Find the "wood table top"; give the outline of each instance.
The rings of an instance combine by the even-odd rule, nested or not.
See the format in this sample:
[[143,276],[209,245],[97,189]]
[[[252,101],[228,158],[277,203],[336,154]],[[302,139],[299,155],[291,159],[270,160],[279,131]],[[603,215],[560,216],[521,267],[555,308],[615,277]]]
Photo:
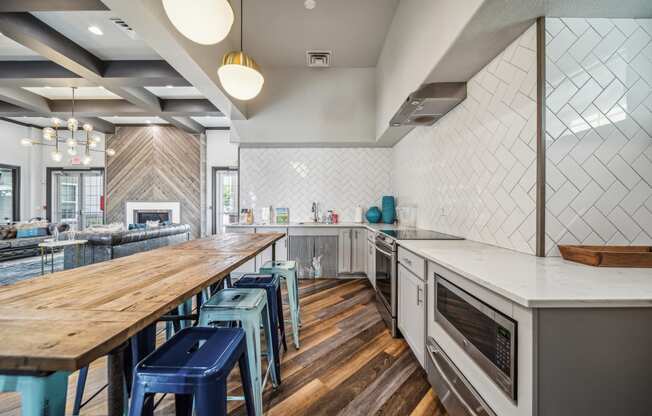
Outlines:
[[283,237],[283,233],[260,233],[254,234],[225,234],[208,237],[87,266],[55,273],[0,288],[0,369],[34,371],[74,371],[105,355],[154,322],[185,300],[200,292],[203,288],[220,281],[231,272]]

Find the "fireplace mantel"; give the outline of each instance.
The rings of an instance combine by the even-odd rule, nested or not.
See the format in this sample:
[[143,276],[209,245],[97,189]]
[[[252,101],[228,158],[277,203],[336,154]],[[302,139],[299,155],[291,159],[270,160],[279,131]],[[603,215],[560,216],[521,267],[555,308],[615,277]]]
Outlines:
[[125,223],[128,224],[134,220],[134,212],[139,211],[167,211],[171,212],[171,222],[177,224],[181,224],[180,213],[180,208],[181,210],[180,202],[145,202],[129,201],[125,203]]

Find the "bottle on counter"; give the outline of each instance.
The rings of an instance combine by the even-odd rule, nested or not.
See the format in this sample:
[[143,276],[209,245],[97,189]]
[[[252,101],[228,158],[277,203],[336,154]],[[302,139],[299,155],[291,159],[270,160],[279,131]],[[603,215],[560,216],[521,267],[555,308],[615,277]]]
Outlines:
[[338,224],[339,220],[339,216],[335,210],[333,210],[332,213],[332,223],[334,224]]

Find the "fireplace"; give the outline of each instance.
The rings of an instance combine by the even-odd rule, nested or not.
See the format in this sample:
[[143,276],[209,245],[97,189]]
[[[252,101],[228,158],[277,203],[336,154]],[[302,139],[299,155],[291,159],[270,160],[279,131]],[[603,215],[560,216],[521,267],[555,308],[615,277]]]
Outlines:
[[180,202],[127,202],[125,205],[125,221],[128,225],[129,223],[138,224],[143,224],[149,221],[158,221],[160,222],[169,221],[176,224],[181,223],[180,218]]
[[172,214],[172,210],[134,210],[133,223],[138,224],[144,224],[150,221],[157,221],[160,223],[164,222],[171,221]]

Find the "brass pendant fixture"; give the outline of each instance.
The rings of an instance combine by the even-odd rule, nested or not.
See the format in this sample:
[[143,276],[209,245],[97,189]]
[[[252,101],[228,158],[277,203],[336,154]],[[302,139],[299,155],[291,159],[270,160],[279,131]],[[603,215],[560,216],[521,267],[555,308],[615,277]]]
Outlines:
[[228,94],[239,100],[246,101],[254,98],[261,92],[264,82],[264,78],[260,71],[259,67],[253,59],[243,51],[243,21],[244,9],[243,0],[241,0],[241,9],[240,13],[241,23],[240,27],[241,31],[241,42],[239,51],[232,51],[225,54],[222,60],[222,64],[218,70],[218,76],[222,85]]

